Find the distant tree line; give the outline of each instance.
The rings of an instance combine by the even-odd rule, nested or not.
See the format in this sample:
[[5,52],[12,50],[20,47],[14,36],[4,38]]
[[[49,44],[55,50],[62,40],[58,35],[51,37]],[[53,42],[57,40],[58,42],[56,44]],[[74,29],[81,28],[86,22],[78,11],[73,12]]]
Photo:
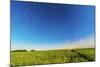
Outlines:
[[[28,52],[28,50],[13,50],[10,52]],[[30,52],[34,52],[36,50],[30,50]]]

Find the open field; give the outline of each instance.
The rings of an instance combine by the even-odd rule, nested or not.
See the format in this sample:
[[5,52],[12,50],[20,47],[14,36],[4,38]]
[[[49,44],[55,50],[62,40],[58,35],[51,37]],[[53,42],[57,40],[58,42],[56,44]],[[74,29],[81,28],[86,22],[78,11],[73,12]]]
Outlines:
[[11,67],[20,66],[27,66],[36,65],[51,64],[66,63],[81,62],[86,62],[95,61],[95,49],[93,48],[82,48],[84,49],[80,48],[82,49],[69,49],[55,50],[40,51],[33,51],[35,50],[31,51],[24,51],[26,50],[22,51],[11,51]]

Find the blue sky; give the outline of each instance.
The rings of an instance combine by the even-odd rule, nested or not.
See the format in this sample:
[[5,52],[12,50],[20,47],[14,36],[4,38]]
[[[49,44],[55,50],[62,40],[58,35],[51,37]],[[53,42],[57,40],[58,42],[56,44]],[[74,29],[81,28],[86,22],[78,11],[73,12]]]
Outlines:
[[93,6],[80,5],[58,4],[56,4],[40,3],[32,2],[12,1],[11,6],[11,39],[12,49],[15,48],[15,49],[18,48],[20,49],[34,47],[32,48],[37,48],[41,46],[42,46],[42,48],[46,46],[55,46],[62,45],[59,43],[64,43],[68,41],[69,42],[78,41],[80,40],[94,35],[95,15],[95,7]]

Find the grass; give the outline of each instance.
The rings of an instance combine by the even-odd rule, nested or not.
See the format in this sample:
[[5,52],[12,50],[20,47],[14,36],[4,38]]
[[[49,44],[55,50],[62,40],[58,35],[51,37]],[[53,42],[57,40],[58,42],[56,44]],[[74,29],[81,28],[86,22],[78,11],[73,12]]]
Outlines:
[[86,48],[82,49],[75,49],[69,50],[71,49],[67,50],[69,49],[63,50],[55,50],[41,51],[33,51],[35,50],[28,52],[30,51],[23,51],[25,52],[20,51],[22,52],[18,51],[19,52],[15,51],[11,51],[11,67],[18,66],[27,66],[36,65],[51,64],[67,63],[76,62],[84,62],[95,61],[95,49],[93,48]]

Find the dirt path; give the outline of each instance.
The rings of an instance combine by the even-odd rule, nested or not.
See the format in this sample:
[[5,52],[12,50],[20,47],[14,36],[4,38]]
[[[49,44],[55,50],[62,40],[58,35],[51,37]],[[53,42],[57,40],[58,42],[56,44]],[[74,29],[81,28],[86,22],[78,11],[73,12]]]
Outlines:
[[89,61],[95,61],[92,59],[87,57],[86,55],[82,54],[75,50],[70,50],[73,52],[77,53],[79,56],[84,58]]

